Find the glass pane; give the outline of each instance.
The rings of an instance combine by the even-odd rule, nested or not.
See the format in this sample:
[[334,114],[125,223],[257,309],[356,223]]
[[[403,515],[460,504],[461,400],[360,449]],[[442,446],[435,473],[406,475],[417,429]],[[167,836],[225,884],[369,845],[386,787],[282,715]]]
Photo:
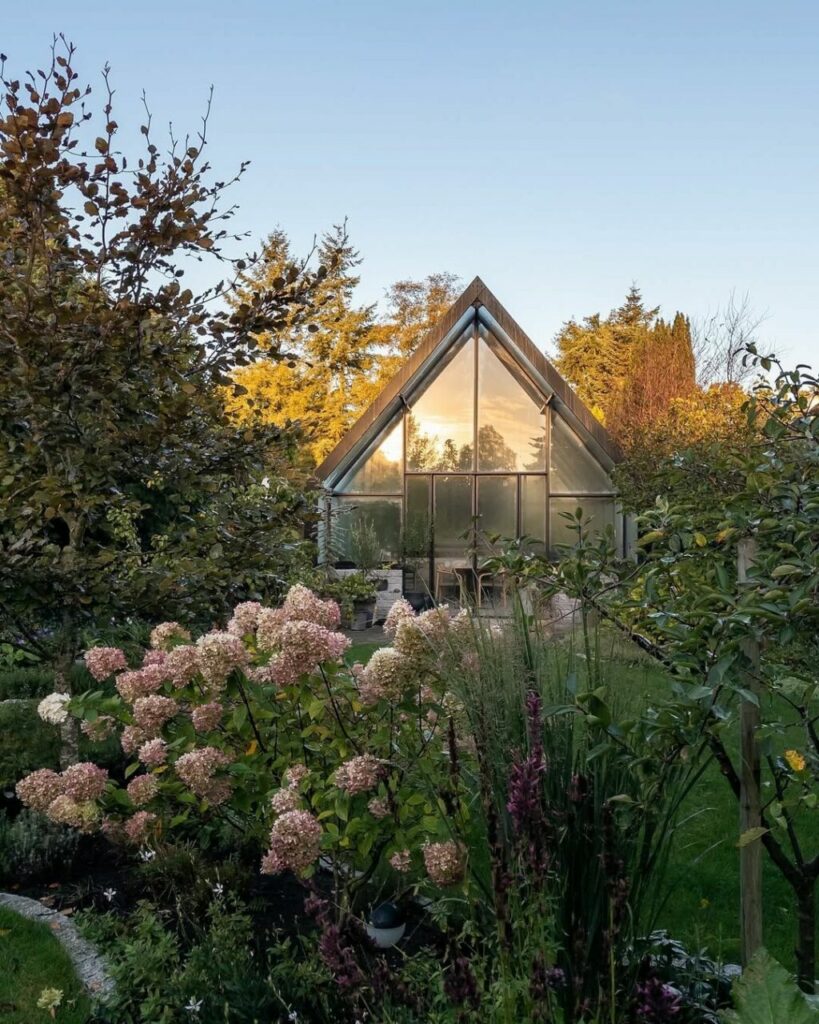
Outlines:
[[359,498],[337,497],[334,501],[334,508],[330,526],[331,552],[333,561],[350,561],[365,569],[377,568],[386,562],[393,562],[398,558],[400,549],[401,498]]
[[613,488],[610,478],[603,468],[559,414],[555,412],[552,418],[551,457],[551,493],[562,492],[574,493],[581,492],[612,492]]
[[407,579],[408,587],[420,582],[425,585],[417,589],[424,589],[429,586],[429,553],[431,544],[430,523],[430,498],[431,478],[427,476],[407,476],[406,481],[406,507],[405,524],[402,542],[402,558],[406,569],[411,570],[419,579]]
[[544,472],[546,468],[545,445],[545,415],[541,411],[543,404],[521,384],[509,369],[508,356],[498,343],[482,337],[479,342],[478,453],[478,471],[517,471]]
[[545,543],[546,505],[546,478],[542,476],[523,476],[521,480],[521,534],[532,538],[541,545]]
[[338,490],[353,493],[401,493],[403,450],[403,422],[400,418],[384,436],[373,452],[339,484]]
[[407,469],[414,471],[435,471],[472,470],[474,460],[474,341],[470,330],[463,340],[451,350],[447,363],[424,391],[411,401],[411,407],[407,415]]
[[604,498],[563,497],[550,499],[550,551],[552,557],[560,557],[561,552],[557,545],[566,545],[573,546],[577,540],[577,534],[571,523],[560,514],[563,513],[574,513],[578,507],[582,508],[584,520],[591,519],[589,525],[584,528],[591,537],[598,535],[609,525],[614,526],[615,518],[615,507],[613,499]]
[[[515,538],[517,531],[517,516],[516,512],[517,494],[517,478],[512,476],[478,477],[478,529],[482,535],[499,535],[503,538]],[[491,547],[493,543],[484,536],[479,538],[482,547]]]
[[472,527],[472,478],[464,476],[444,476],[435,479],[435,504],[433,525],[435,552],[436,557],[453,558],[467,561],[470,540],[461,536]]

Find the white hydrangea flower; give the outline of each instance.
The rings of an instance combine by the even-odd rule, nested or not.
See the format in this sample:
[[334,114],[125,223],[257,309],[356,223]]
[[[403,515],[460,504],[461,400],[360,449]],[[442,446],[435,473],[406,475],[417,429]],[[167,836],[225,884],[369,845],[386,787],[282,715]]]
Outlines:
[[37,712],[41,719],[50,724],[55,725],[61,725],[69,718],[68,705],[70,702],[70,697],[67,693],[54,692],[45,697],[38,705]]

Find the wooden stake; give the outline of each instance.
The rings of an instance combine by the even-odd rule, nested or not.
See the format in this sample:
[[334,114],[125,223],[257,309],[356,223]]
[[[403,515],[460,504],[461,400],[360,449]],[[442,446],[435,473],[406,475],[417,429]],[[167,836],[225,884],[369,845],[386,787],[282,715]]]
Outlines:
[[[758,743],[758,731],[761,723],[759,706],[752,701],[743,699],[740,706],[740,836],[761,826],[760,757]],[[746,966],[763,943],[762,930],[762,842],[757,838],[740,847],[740,908],[742,965]],[[744,682],[746,690],[759,695],[759,686],[754,676],[759,666],[759,646],[756,640],[748,638],[741,645],[746,658],[752,667],[752,673],[747,674]],[[739,585],[746,584],[748,570],[754,559],[756,551],[756,541],[744,538],[738,545],[737,567]]]

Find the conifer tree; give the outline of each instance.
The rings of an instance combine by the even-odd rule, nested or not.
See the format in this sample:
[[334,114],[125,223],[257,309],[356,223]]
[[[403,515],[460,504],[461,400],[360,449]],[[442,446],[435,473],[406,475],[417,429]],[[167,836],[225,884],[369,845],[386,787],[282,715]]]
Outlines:
[[[337,225],[323,237],[315,252],[320,265],[330,252],[341,255],[320,285],[317,312],[309,326],[297,320],[286,324],[275,335],[261,334],[257,343],[271,355],[236,371],[234,379],[244,393],[237,396],[226,392],[227,410],[240,421],[284,424],[298,421],[306,439],[309,463],[316,464],[334,447],[372,395],[378,353],[371,331],[373,324],[373,307],[356,305],[352,297],[360,277],[354,272],[361,259],[349,242],[345,225]],[[295,265],[291,244],[285,233],[278,229],[269,236],[260,268],[244,280],[245,291],[250,294],[267,288]]]
[[622,305],[614,310],[604,319],[598,314],[586,317],[582,323],[569,321],[556,338],[559,354],[555,364],[573,385],[581,398],[621,442],[627,446],[636,429],[640,431],[664,417],[673,400],[689,396],[696,389],[696,373],[689,318],[678,312],[670,324],[659,317],[659,307],[646,308],[637,285],[632,285]]
[[[420,281],[402,279],[387,291],[387,313],[377,320],[373,306],[356,306],[353,294],[360,280],[355,271],[362,259],[350,244],[345,226],[341,225],[326,234],[316,250],[320,264],[329,254],[341,254],[320,287],[319,309],[308,329],[297,320],[274,335],[261,335],[257,343],[271,355],[235,372],[234,379],[243,393],[225,392],[228,411],[240,422],[299,423],[307,442],[305,468],[315,467],[334,446],[456,298],[458,280],[447,272],[432,274]],[[244,282],[245,295],[252,294],[297,267],[289,240],[280,229],[269,235],[261,268]]]
[[373,340],[381,349],[381,358],[379,362],[379,383],[385,383],[415,350],[421,341],[453,303],[459,294],[460,283],[457,276],[448,272],[431,273],[422,280],[404,279],[393,284],[386,292],[386,313],[374,326],[372,334]]

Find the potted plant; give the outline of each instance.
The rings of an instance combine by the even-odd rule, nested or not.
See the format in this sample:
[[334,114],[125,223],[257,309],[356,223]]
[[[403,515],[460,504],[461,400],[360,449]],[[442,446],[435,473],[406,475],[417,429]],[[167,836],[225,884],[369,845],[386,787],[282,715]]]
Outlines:
[[431,605],[429,590],[420,571],[423,563],[428,560],[431,544],[431,530],[426,516],[414,516],[408,520],[402,533],[401,542],[401,558],[403,569],[403,587],[404,597],[417,612]]
[[373,575],[381,560],[381,544],[372,519],[363,515],[350,527],[350,552],[358,571],[347,576],[346,581],[355,581],[349,584],[352,612],[350,628],[359,630],[368,628],[372,623],[375,614],[377,584]]

